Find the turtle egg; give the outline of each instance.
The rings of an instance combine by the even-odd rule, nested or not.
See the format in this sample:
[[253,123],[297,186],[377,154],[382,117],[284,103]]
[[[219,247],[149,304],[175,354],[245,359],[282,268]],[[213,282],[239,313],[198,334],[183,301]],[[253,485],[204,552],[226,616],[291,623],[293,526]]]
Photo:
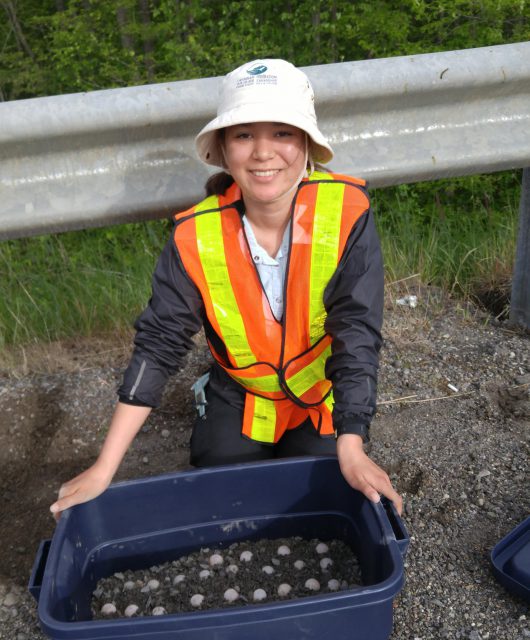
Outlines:
[[320,590],[320,583],[315,579],[313,578],[309,578],[305,583],[306,590],[307,589],[312,591],[316,591]]
[[280,584],[277,591],[278,595],[282,597],[286,596],[291,592],[292,588],[289,584],[285,583],[281,583],[283,584]]
[[237,573],[239,569],[238,569],[237,565],[233,564],[231,564],[226,568],[227,572],[234,574],[236,574]]
[[152,615],[157,616],[161,615],[165,615],[167,613],[164,607],[160,606],[156,606],[158,607],[154,607],[152,611]]
[[185,581],[186,578],[184,574],[179,574],[173,578],[173,585],[176,585],[184,581]]
[[223,561],[223,557],[219,554],[212,554],[209,559],[209,565],[213,567],[217,567],[223,565],[224,559]]
[[200,607],[202,604],[204,600],[204,596],[201,594],[194,594],[190,599],[190,604],[194,607]]
[[253,556],[252,552],[251,552],[247,550],[245,551],[243,551],[240,556],[240,560],[243,562],[250,562]]
[[328,552],[330,550],[329,549],[328,545],[322,542],[318,544],[317,545],[315,549],[318,554],[323,554]]
[[256,601],[261,601],[265,599],[266,599],[267,595],[264,589],[258,588],[253,593],[253,600]]
[[129,580],[130,581],[126,581],[123,586],[124,590],[131,590],[135,588],[135,584],[134,582]]
[[304,568],[305,566],[305,562],[302,560],[296,560],[294,563],[294,567],[298,570],[300,570]]
[[129,604],[124,611],[124,615],[127,617],[131,617],[135,615],[138,611],[139,609],[138,605],[134,604]]
[[285,556],[290,555],[291,552],[289,547],[286,545],[282,545],[278,547],[277,551],[277,555],[281,556]]
[[224,599],[229,602],[233,602],[237,600],[239,596],[238,592],[233,588],[228,588],[224,593]]
[[332,591],[338,591],[340,587],[340,584],[338,580],[334,579],[330,579],[327,584],[329,590]]
[[267,565],[262,567],[262,570],[265,574],[270,575],[274,573],[274,568],[270,566]]
[[154,591],[158,589],[160,585],[159,581],[155,579],[152,579],[148,581],[146,586],[150,589],[148,590]]
[[207,569],[203,569],[205,570],[201,570],[199,574],[199,577],[202,581],[202,579],[206,579],[210,577],[211,576],[211,572]]
[[334,564],[331,558],[327,557],[320,559],[320,566],[323,571],[325,571]]
[[102,606],[101,611],[102,615],[112,615],[116,613],[117,611],[116,607],[114,603],[106,603]]

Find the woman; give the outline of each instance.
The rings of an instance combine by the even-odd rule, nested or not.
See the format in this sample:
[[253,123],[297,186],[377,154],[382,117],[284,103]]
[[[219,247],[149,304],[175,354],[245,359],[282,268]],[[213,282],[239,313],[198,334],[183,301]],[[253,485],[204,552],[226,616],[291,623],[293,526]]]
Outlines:
[[285,60],[264,60],[248,63],[231,72],[223,81],[217,117],[204,127],[195,140],[199,157],[206,163],[225,169],[207,183],[208,197],[192,209],[176,215],[174,233],[160,257],[153,279],[153,294],[148,306],[136,323],[135,350],[119,391],[119,400],[102,450],[94,465],[61,487],[58,500],[50,507],[56,518],[67,507],[92,499],[107,488],[129,446],[154,406],[158,405],[167,377],[176,370],[193,344],[192,338],[203,325],[214,360],[206,389],[206,412],[198,418],[192,433],[190,462],[197,467],[297,455],[337,455],[345,480],[375,502],[382,493],[401,511],[402,502],[386,474],[362,450],[374,409],[383,296],[383,273],[379,245],[362,180],[314,170],[314,163],[328,163],[334,153],[317,126],[311,85],[305,75]]

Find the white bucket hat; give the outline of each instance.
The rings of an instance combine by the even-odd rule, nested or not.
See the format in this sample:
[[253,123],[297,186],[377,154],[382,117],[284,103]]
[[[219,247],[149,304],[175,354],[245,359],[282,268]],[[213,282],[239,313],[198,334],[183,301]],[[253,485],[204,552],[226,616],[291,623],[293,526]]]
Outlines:
[[310,82],[305,74],[290,63],[280,59],[265,59],[249,62],[239,67],[223,78],[220,94],[217,116],[202,129],[195,140],[198,156],[207,164],[223,167],[223,159],[218,132],[223,128],[238,124],[258,122],[278,122],[295,126],[307,133],[310,140],[310,155],[313,162],[328,163],[333,158],[333,151],[318,127],[314,106],[314,94]]

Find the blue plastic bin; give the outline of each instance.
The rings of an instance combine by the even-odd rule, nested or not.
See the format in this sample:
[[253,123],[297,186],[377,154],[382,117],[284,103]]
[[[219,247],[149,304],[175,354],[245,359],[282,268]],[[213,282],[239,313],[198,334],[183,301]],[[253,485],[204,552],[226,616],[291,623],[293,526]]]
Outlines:
[[[336,458],[297,458],[261,463],[244,464],[185,472],[115,484],[97,499],[69,510],[61,517],[50,545],[42,544],[35,562],[29,590],[37,597],[39,618],[44,632],[55,639],[214,640],[256,640],[317,638],[321,640],[386,640],[391,633],[393,600],[404,582],[403,559],[409,540],[400,518],[388,502],[372,504],[343,480]],[[238,541],[296,535],[324,540],[339,539],[350,545],[359,558],[364,584],[361,588],[286,601],[162,616],[96,621],[91,619],[90,604],[93,590],[99,579],[119,571],[143,568],[173,560],[205,546],[226,546]]]
[[491,560],[494,574],[500,583],[513,593],[526,600],[530,601],[530,517],[528,517],[499,542],[491,552]]

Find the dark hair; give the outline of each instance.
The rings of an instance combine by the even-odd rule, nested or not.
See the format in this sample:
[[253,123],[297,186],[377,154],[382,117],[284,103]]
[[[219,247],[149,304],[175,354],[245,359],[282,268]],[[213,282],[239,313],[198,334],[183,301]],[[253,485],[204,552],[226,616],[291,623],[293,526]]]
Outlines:
[[223,171],[216,173],[209,177],[205,185],[206,194],[207,196],[214,195],[222,195],[234,182],[234,178],[229,174]]

